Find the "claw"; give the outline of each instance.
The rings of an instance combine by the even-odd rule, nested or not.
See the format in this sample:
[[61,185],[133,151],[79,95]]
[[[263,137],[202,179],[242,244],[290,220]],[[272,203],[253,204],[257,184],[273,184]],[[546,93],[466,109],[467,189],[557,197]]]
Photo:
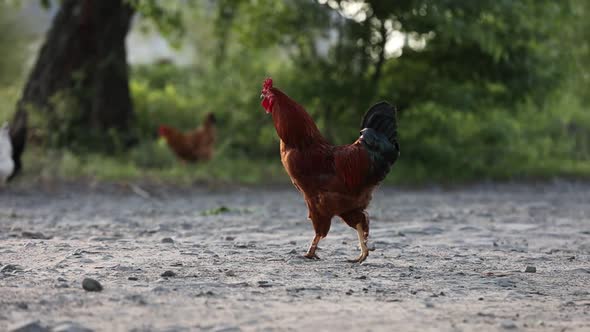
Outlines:
[[351,259],[347,260],[348,262],[353,263],[359,263],[359,264],[366,260],[366,259],[368,256],[368,250],[365,254],[365,252],[363,252],[355,259]]
[[320,258],[316,255],[318,254],[312,253],[306,253],[304,256],[305,258],[310,259],[320,260]]

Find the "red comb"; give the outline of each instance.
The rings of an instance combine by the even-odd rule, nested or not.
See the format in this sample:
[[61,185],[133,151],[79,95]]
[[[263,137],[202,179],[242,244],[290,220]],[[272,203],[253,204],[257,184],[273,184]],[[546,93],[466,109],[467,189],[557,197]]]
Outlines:
[[266,78],[263,84],[263,90],[265,90],[269,89],[273,87],[273,82],[272,78],[268,77],[270,78]]

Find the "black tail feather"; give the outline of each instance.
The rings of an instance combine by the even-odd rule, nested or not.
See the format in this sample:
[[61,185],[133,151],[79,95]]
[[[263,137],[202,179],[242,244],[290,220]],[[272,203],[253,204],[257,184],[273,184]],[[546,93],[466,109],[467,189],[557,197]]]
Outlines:
[[396,112],[395,108],[386,102],[379,102],[371,107],[365,114],[361,123],[361,129],[370,128],[385,135],[391,144],[397,145],[397,127]]
[[387,175],[399,156],[400,152],[399,144],[397,140],[397,128],[396,111],[391,105],[385,102],[380,102],[371,107],[364,116],[361,125],[361,134],[360,141],[364,144],[371,159],[371,166],[370,179],[375,183],[382,181]]

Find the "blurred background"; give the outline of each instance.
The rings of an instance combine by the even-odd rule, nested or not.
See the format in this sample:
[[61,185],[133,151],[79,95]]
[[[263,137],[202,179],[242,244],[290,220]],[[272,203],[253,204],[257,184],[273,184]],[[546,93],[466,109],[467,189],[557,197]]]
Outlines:
[[[519,180],[590,176],[590,19],[590,2],[581,0],[370,0],[196,0],[192,1],[124,0],[0,0],[0,121],[11,121],[20,110],[28,112],[28,139],[23,162],[23,179],[54,179],[145,180],[182,183],[209,181],[248,183],[289,183],[280,163],[276,131],[259,103],[262,79],[272,75],[276,85],[305,107],[328,139],[335,144],[349,144],[358,137],[361,115],[376,101],[387,100],[398,106],[401,156],[386,182],[401,184],[452,183],[487,180]],[[208,111],[217,115],[218,140],[214,159],[207,163],[185,165],[179,162],[156,133],[160,123],[186,130],[199,126]]]

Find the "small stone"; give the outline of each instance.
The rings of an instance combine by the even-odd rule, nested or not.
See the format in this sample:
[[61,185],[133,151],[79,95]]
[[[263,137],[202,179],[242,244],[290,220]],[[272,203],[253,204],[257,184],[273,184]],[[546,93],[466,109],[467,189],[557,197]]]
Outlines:
[[161,242],[164,243],[174,243],[174,240],[170,237],[166,237],[162,239]]
[[500,325],[502,328],[507,329],[516,329],[517,327],[516,323],[512,320],[503,320]]
[[231,271],[228,271],[224,274],[227,276],[231,277],[235,277],[236,275],[236,273],[235,272],[230,270]]
[[20,234],[23,238],[36,239],[48,239],[52,238],[50,236],[46,236],[42,233],[40,232],[34,232],[24,231]]
[[351,295],[355,292],[351,289],[350,289],[344,294],[349,295]]
[[49,329],[41,325],[39,321],[28,321],[26,322],[17,324],[12,328],[8,331],[15,332],[49,332]]
[[17,308],[21,309],[22,310],[28,310],[28,304],[23,302],[20,302],[16,304]]
[[232,241],[236,238],[233,236],[226,236],[225,239],[227,241]]
[[132,281],[136,281],[139,279],[137,277],[131,276],[127,278],[129,279],[128,280]]
[[211,291],[208,291],[206,292],[201,292],[195,296],[199,297],[207,297],[216,295]]
[[84,290],[92,292],[99,292],[103,290],[103,288],[101,284],[97,281],[91,278],[85,278],[82,282],[82,286]]
[[366,280],[367,278],[367,277],[363,275],[363,276],[358,277],[359,280]]
[[0,273],[9,274],[7,273],[12,273],[16,271],[21,270],[17,265],[11,264],[6,264],[0,268]]
[[485,299],[483,297],[479,297],[478,299],[479,301],[483,301]]
[[175,277],[176,275],[176,273],[170,270],[168,270],[164,272],[160,275],[163,277]]
[[93,332],[93,330],[80,325],[76,323],[69,322],[65,322],[53,328],[52,332]]
[[527,266],[524,272],[527,273],[536,273],[536,267],[534,266]]

